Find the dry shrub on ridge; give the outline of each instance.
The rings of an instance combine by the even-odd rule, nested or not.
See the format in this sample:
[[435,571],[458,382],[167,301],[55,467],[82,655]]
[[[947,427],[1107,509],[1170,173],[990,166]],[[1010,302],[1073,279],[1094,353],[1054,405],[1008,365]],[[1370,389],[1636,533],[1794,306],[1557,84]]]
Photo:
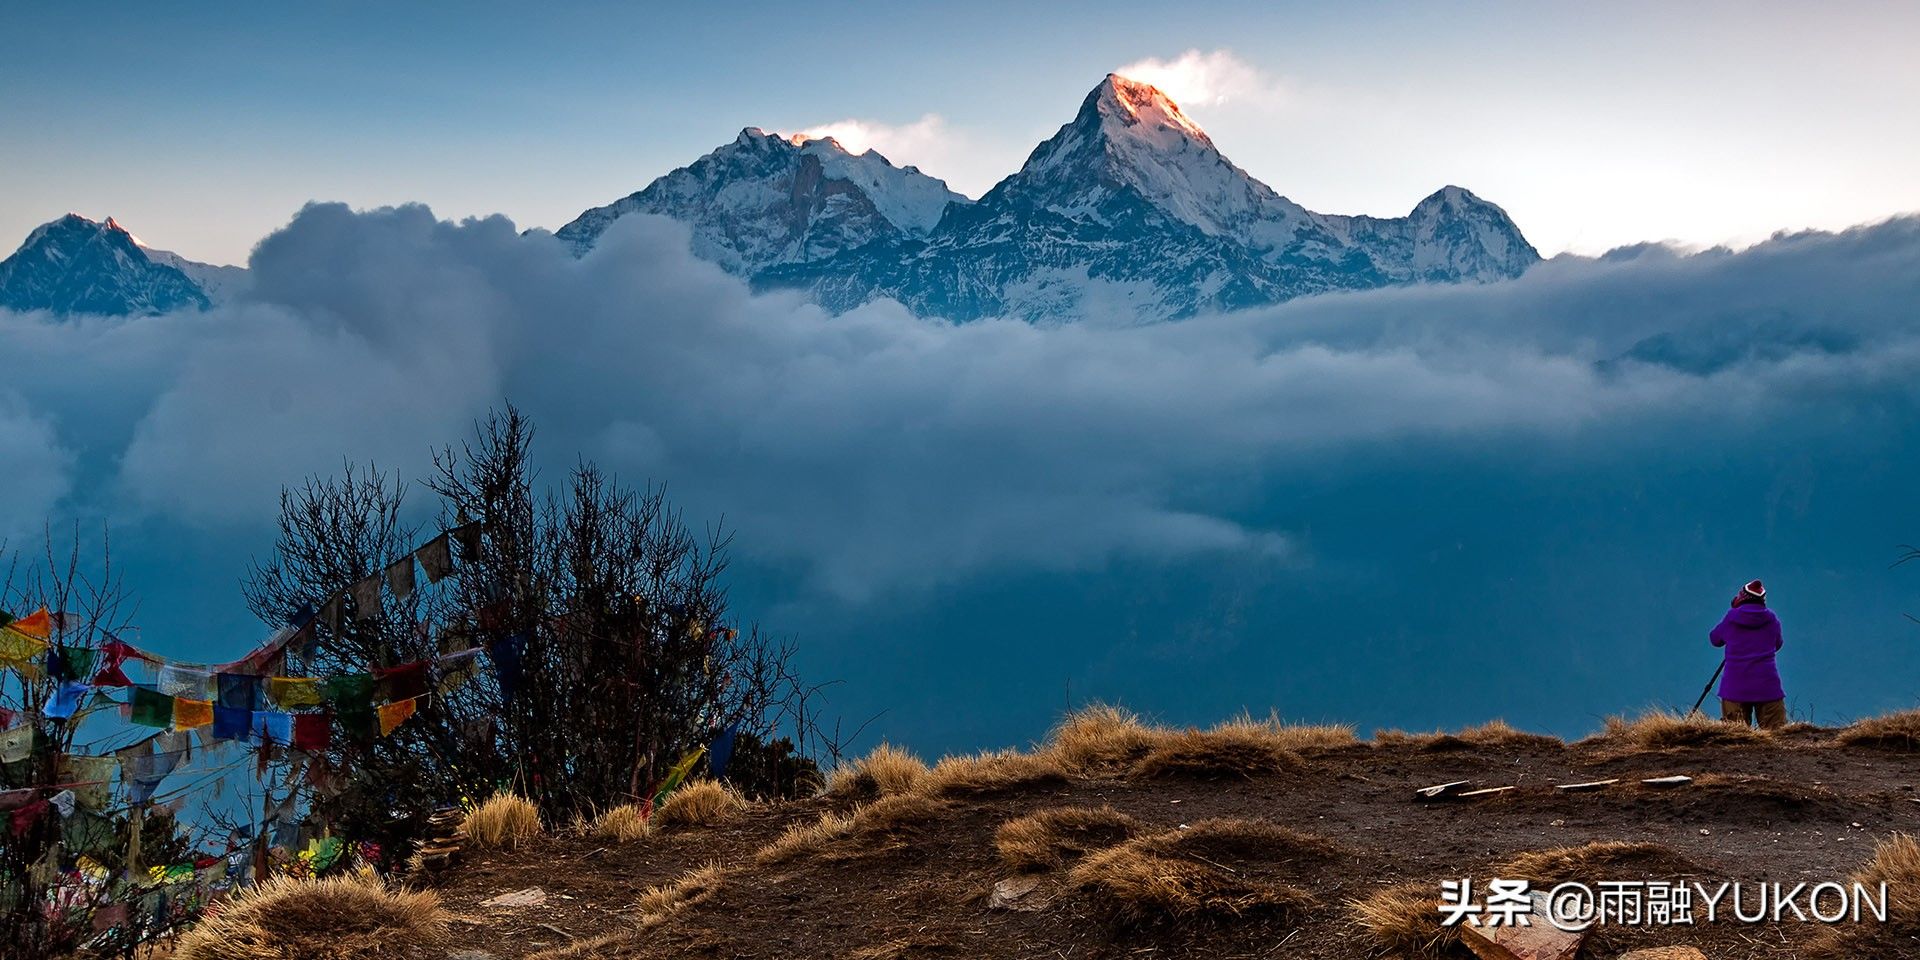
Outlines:
[[887,797],[862,805],[846,813],[826,812],[813,822],[796,824],[755,854],[755,862],[764,865],[780,864],[804,857],[819,857],[831,860],[843,860],[885,852],[904,846],[910,831],[930,820],[947,806],[941,801],[919,793]]
[[1836,733],[1835,741],[1841,745],[1874,747],[1906,751],[1920,750],[1920,710],[1906,710],[1857,721]]
[[1498,866],[1494,875],[1511,879],[1524,879],[1536,884],[1552,884],[1562,882],[1594,882],[1602,880],[1631,879],[1644,875],[1655,875],[1662,879],[1674,879],[1699,871],[1699,867],[1668,846],[1651,842],[1597,841],[1578,846],[1526,852],[1515,855]]
[[653,815],[655,826],[662,828],[674,826],[717,826],[730,821],[747,808],[747,801],[734,789],[713,781],[703,780],[683,786],[672,793]]
[[975,796],[1041,786],[1055,786],[1065,784],[1067,777],[1056,758],[1046,753],[1027,754],[1016,751],[989,752],[973,755],[943,757],[919,782],[917,791],[934,797]]
[[1879,885],[1885,883],[1887,892],[1887,921],[1881,924],[1863,905],[1861,922],[1847,921],[1828,927],[1808,945],[1805,955],[1809,960],[1851,960],[1855,958],[1909,956],[1920,937],[1920,843],[1911,834],[1895,833],[1876,845],[1873,858],[1851,876],[1850,883],[1865,886],[1868,898],[1877,898]]
[[435,894],[391,889],[369,871],[315,880],[279,875],[237,893],[216,913],[211,913],[183,936],[173,954],[176,960],[385,960],[413,956],[417,948],[435,945],[444,940],[448,918]]
[[1458,930],[1442,924],[1436,885],[1425,883],[1402,883],[1379,890],[1364,898],[1346,901],[1346,908],[1351,921],[1373,939],[1383,952],[1391,956],[1438,960],[1457,954],[1454,948],[1459,942]]
[[1304,766],[1302,759],[1263,731],[1234,726],[1225,726],[1207,731],[1192,729],[1168,734],[1131,767],[1131,776],[1144,779],[1238,777],[1247,778],[1296,770]]
[[1497,719],[1455,732],[1436,731],[1429,733],[1413,733],[1397,730],[1375,731],[1374,744],[1381,747],[1399,747],[1430,752],[1484,748],[1540,747],[1551,748],[1564,747],[1564,742],[1555,737],[1518,730],[1503,720]]
[[1698,746],[1766,743],[1772,738],[1768,732],[1697,713],[1684,715],[1657,708],[1630,720],[1620,716],[1608,717],[1602,733],[1581,742],[1615,752],[1656,751]]
[[542,830],[538,809],[529,800],[501,790],[466,815],[465,830],[469,842],[480,848],[510,849],[541,834]]
[[1107,805],[1099,807],[1059,807],[1040,810],[1004,823],[996,831],[994,843],[1003,863],[1017,871],[1045,871],[1061,866],[1066,860],[1117,844],[1137,834],[1144,827],[1140,821]]
[[623,804],[609,809],[597,817],[587,829],[592,836],[623,843],[645,839],[651,832],[652,825],[643,808],[635,804]]
[[1323,839],[1262,822],[1218,819],[1199,822],[1188,828],[1139,837],[1087,856],[1069,874],[1072,883],[1094,895],[1124,921],[1139,924],[1234,918],[1260,913],[1285,913],[1307,909],[1315,903],[1309,892],[1258,869],[1266,865],[1321,861],[1338,854],[1338,847]]
[[1163,734],[1147,726],[1132,712],[1116,706],[1094,704],[1070,714],[1051,731],[1045,750],[1054,757],[1065,771],[1078,776],[1094,776],[1122,772],[1147,752]]
[[829,777],[825,793],[829,796],[856,799],[870,799],[909,792],[928,771],[927,765],[913,754],[883,742],[863,757],[835,769]]

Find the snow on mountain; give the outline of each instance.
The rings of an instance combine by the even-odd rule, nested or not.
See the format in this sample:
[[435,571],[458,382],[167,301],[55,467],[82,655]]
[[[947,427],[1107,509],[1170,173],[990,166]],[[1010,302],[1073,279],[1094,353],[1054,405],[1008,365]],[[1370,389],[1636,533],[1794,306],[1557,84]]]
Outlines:
[[157,249],[141,244],[143,250],[153,262],[178,269],[202,289],[214,304],[227,302],[235,298],[248,281],[250,275],[247,267],[203,263],[191,260],[171,251]]
[[608,205],[588,210],[555,234],[583,253],[616,218],[635,212],[666,215],[692,225],[694,252],[738,274],[750,277],[774,265],[818,260],[877,241],[924,236],[934,228],[949,205],[971,202],[913,167],[897,168],[875,150],[853,155],[831,138],[786,138],[748,127],[734,140],[687,166],[659,178],[641,191]]
[[216,271],[240,269],[196,264],[170,254],[158,259],[113,219],[97,222],[73,213],[34,229],[15,254],[0,262],[0,307],[19,311],[44,310],[57,314],[150,315],[187,307],[204,309],[212,304],[207,291],[180,264]]
[[1111,74],[1086,96],[1074,118],[1032,152],[1022,167],[972,203],[911,168],[897,169],[873,152],[852,156],[830,140],[790,141],[749,128],[734,141],[615,204],[588,211],[558,233],[583,252],[614,217],[644,209],[692,224],[694,252],[750,279],[757,288],[801,288],[829,309],[844,310],[880,297],[896,299],[922,315],[961,321],[1012,315],[1044,324],[1096,317],[1144,321],[1267,304],[1309,294],[1418,282],[1483,282],[1517,276],[1540,258],[1503,211],[1459,187],[1442,188],[1399,219],[1310,212],[1235,166],[1172,100],[1150,85]]

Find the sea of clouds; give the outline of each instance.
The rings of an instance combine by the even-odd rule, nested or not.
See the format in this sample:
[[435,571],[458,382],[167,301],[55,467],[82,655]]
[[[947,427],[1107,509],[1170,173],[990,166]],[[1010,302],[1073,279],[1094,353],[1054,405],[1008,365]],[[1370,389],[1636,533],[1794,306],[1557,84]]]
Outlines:
[[1743,251],[1640,248],[1546,262],[1514,282],[1351,293],[1162,325],[937,323],[885,302],[833,317],[789,294],[760,295],[687,252],[685,228],[655,217],[624,217],[584,259],[499,217],[451,224],[416,206],[364,212],[316,203],[256,247],[245,298],[214,310],[126,320],[1,314],[0,534],[35,548],[45,524],[108,519],[154,646],[211,654],[245,643],[235,580],[267,542],[280,486],[366,460],[414,478],[491,407],[510,399],[535,417],[549,477],[587,456],[635,482],[664,481],[692,520],[735,530],[745,612],[800,636],[819,675],[849,679],[842,703],[935,746],[972,746],[1033,736],[1064,703],[1112,696],[1176,718],[1208,719],[1243,706],[1382,724],[1464,722],[1500,713],[1564,731],[1659,698],[1691,702],[1713,661],[1692,645],[1747,575],[1785,585],[1782,616],[1832,640],[1788,681],[1807,710],[1850,714],[1911,699],[1911,636],[1900,617],[1907,574],[1886,569],[1898,543],[1920,538],[1911,492],[1920,383],[1920,219],[1780,237]]

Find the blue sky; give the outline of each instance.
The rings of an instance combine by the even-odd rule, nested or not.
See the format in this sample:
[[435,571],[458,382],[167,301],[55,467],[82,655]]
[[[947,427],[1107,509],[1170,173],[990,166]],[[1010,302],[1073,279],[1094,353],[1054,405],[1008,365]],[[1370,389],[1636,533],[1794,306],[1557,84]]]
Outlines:
[[1232,159],[1288,196],[1326,212],[1399,215],[1440,184],[1459,183],[1504,206],[1544,252],[1595,252],[1638,240],[1748,244],[1782,228],[1837,228],[1920,208],[1920,70],[1909,53],[1920,40],[1920,8],[1897,4],[1549,4],[1051,3],[732,5],[510,4],[140,5],[81,3],[10,5],[0,16],[0,246],[65,211],[119,218],[149,243],[209,261],[234,262],[308,200],[339,200],[360,208],[420,200],[447,217],[504,213],[523,226],[557,227],[586,207],[610,201],[727,140],[740,128],[858,130],[899,163],[913,163],[976,196],[1070,115],[1081,97],[1106,71],[1154,60],[1187,66],[1157,73]]

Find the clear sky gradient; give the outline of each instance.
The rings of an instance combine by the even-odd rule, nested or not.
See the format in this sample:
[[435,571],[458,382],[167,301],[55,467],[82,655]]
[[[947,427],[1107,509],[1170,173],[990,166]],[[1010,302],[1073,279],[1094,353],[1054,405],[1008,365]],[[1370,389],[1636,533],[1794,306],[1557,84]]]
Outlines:
[[728,141],[742,126],[839,132],[979,195],[1065,120],[1104,72],[1147,61],[1232,160],[1292,198],[1322,212],[1400,215],[1437,186],[1456,182],[1504,206],[1544,253],[1593,252],[1640,240],[1747,244],[1780,229],[1847,226],[1920,207],[1920,6],[1908,4],[1140,3],[808,4],[326,4],[301,12],[269,4],[6,4],[0,22],[0,250],[64,211],[117,217],[149,243],[213,262],[236,262],[307,200],[341,200],[361,208],[421,200],[449,218],[499,212],[526,226],[554,227]]

